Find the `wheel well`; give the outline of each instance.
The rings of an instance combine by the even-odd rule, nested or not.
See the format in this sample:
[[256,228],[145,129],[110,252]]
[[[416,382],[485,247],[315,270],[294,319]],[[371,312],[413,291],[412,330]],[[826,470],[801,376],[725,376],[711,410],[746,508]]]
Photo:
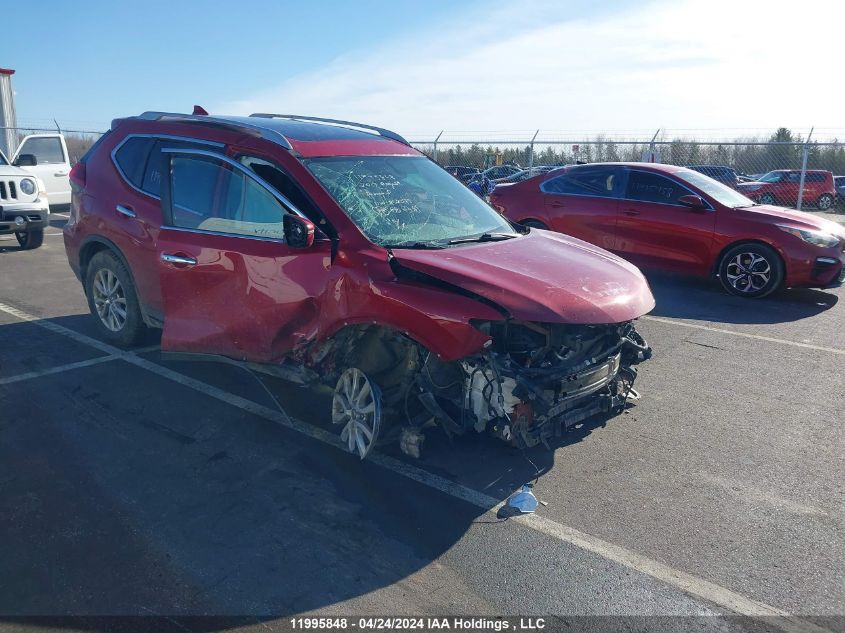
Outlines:
[[86,278],[88,265],[96,253],[106,250],[113,250],[106,244],[97,240],[92,240],[83,246],[80,252],[79,260],[80,270],[80,274],[83,281],[83,287]]
[[117,246],[105,238],[93,237],[80,248],[79,264],[80,262],[80,276],[83,287],[83,291],[87,294],[87,289],[85,283],[87,272],[87,267],[94,256],[99,252],[106,251],[113,253],[120,261],[128,273],[132,282],[144,322],[151,326],[160,327],[160,325],[156,324],[149,313],[142,298],[139,294],[133,271],[126,258]]
[[548,227],[548,224],[542,220],[537,218],[531,217],[527,217],[518,221],[517,223],[521,224],[525,224],[527,222],[535,222],[543,225],[544,226]]
[[783,278],[782,283],[786,280],[787,272],[786,262],[777,247],[762,240],[746,239],[733,242],[724,247],[715,259],[712,272],[713,276],[717,276],[719,272],[719,268],[723,257],[727,251],[737,246],[745,244],[755,244],[764,246],[774,251],[780,262],[783,270]]

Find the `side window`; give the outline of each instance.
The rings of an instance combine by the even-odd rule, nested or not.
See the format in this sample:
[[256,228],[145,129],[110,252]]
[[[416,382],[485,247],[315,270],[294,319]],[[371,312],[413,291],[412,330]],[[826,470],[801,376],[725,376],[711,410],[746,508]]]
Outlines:
[[314,223],[322,228],[326,227],[327,223],[323,215],[292,177],[272,162],[253,156],[241,156],[238,161],[268,183],[286,198],[300,211]]
[[170,167],[172,220],[173,226],[248,236],[283,239],[283,217],[286,211],[273,195],[250,177],[226,164],[210,158],[176,154],[172,156]]
[[38,164],[61,164],[65,163],[65,158],[61,143],[59,138],[51,137],[36,137],[27,139],[20,148],[18,155],[25,154],[31,154],[35,156]]
[[681,196],[689,194],[688,190],[675,181],[659,174],[632,170],[629,174],[627,193],[628,198],[639,201],[670,204],[679,204],[678,200]]
[[540,187],[544,192],[550,193],[602,197],[618,197],[621,192],[621,170],[615,169],[573,169],[573,170],[544,182]]
[[126,179],[136,187],[140,188],[142,184],[146,162],[149,155],[150,149],[154,142],[154,139],[146,137],[131,137],[123,143],[115,153],[115,161]]
[[162,148],[190,148],[203,147],[207,150],[208,146],[179,140],[160,138],[153,141],[150,147],[149,153],[142,179],[140,187],[146,193],[159,197],[161,194],[161,183],[167,168],[166,163],[167,158],[161,151]]

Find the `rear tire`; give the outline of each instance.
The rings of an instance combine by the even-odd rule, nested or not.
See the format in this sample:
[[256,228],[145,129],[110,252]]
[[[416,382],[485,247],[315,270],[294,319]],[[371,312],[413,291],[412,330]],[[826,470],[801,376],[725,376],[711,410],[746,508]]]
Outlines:
[[100,251],[93,256],[86,269],[85,284],[85,291],[89,307],[101,336],[109,342],[120,347],[130,347],[140,340],[146,329],[143,321],[132,277],[120,259],[111,251]]
[[761,195],[759,200],[761,204],[774,205],[778,202],[777,201],[774,195],[770,193],[765,193]]
[[784,277],[784,266],[778,254],[771,248],[765,245],[756,243],[742,243],[732,247],[725,252],[720,261],[718,271],[721,284],[731,294],[747,298],[761,298],[770,294],[780,286]]
[[40,247],[43,243],[44,233],[44,229],[31,230],[33,231],[19,232],[15,233],[18,242],[20,246],[21,250],[32,250]]
[[537,220],[530,219],[520,222],[521,225],[530,228],[540,229],[545,230],[549,230],[549,227],[543,223]]
[[818,199],[817,203],[817,207],[821,210],[827,210],[831,208],[833,204],[833,197],[829,194],[822,194]]

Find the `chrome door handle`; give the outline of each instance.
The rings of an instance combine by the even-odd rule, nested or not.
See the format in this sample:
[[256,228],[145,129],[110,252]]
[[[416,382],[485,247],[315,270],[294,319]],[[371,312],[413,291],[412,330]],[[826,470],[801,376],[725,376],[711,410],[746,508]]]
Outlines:
[[117,212],[129,218],[133,218],[137,217],[136,214],[132,208],[124,205],[118,204],[115,208]]
[[66,171],[62,171],[60,172],[56,172],[54,173],[54,177],[63,177],[68,175],[70,173]]
[[169,263],[182,265],[187,266],[191,266],[196,265],[197,262],[195,258],[192,257],[179,255],[166,253],[162,253],[160,256],[161,261]]

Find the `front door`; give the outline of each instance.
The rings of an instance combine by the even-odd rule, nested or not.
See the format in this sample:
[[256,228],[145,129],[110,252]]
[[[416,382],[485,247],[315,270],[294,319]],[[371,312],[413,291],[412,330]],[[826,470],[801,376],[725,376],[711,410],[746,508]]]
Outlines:
[[169,155],[162,199],[166,225],[160,231],[158,245],[160,276],[164,310],[162,350],[214,354],[255,362],[277,362],[294,346],[313,337],[319,325],[319,299],[328,280],[331,264],[331,243],[323,238],[307,249],[294,249],[284,242],[283,215],[293,212],[284,206],[276,192],[253,173],[230,159],[209,151],[186,149],[161,149]]
[[69,204],[71,200],[71,193],[69,175],[70,168],[69,161],[62,139],[59,135],[32,135],[25,138],[16,153],[16,158],[23,154],[29,154],[34,156],[37,162],[36,166],[23,166],[22,168],[36,176],[44,183],[48,196],[48,200],[51,205],[62,205]]
[[649,267],[657,267],[695,274],[706,274],[712,262],[715,221],[715,211],[711,209],[693,209],[679,203],[679,198],[685,195],[697,194],[675,179],[663,174],[633,169],[629,171],[625,198],[620,201],[620,210],[617,228],[617,249],[622,256],[638,264]]

